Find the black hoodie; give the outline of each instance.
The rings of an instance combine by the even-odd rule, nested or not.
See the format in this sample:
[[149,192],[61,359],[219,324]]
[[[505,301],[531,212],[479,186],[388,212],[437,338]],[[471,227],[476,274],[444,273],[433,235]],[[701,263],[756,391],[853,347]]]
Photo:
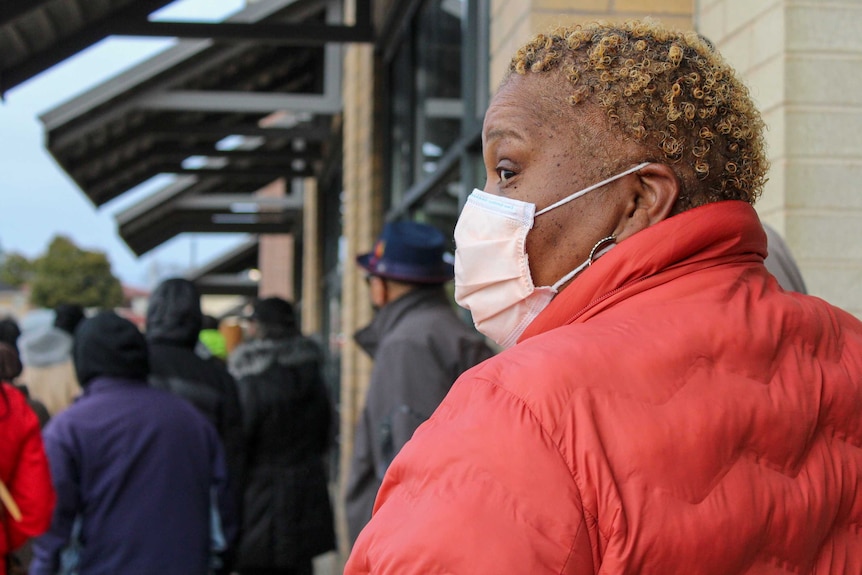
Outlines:
[[195,352],[202,321],[199,293],[189,280],[175,278],[163,281],[151,295],[146,316],[146,338],[149,344],[150,382],[152,386],[168,390],[190,401],[214,424],[224,444],[230,477],[234,493],[241,493],[244,480],[243,434],[242,419],[236,383],[225,367],[216,361],[201,358]]

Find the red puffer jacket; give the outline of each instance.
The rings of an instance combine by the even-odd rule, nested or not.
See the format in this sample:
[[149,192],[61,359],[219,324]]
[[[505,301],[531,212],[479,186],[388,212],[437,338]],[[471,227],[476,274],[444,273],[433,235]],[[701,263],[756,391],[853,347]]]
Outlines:
[[49,527],[55,503],[55,494],[52,484],[47,460],[43,446],[38,419],[27,403],[23,394],[9,384],[1,383],[2,387],[0,391],[0,476],[20,510],[23,518],[19,521],[15,521],[4,506],[0,503],[0,575],[5,575],[6,570],[4,558],[9,551],[17,549],[29,539],[44,532]]
[[767,240],[754,210],[743,202],[722,202],[677,215],[620,243],[570,284],[532,324],[519,344],[464,374],[429,421],[419,429],[389,469],[377,500],[374,518],[360,536],[347,565],[346,574],[693,574],[862,574],[862,323],[817,298],[782,291],[763,266]]

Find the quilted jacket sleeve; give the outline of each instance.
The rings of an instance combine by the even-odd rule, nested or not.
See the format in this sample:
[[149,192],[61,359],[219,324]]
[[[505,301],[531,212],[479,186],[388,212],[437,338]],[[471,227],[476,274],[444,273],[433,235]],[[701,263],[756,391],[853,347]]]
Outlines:
[[504,389],[467,374],[457,384],[433,417],[421,427],[395,460],[387,474],[377,500],[374,517],[358,539],[346,567],[345,575],[384,574],[552,574],[593,573],[593,553],[578,489],[560,452],[529,408]]

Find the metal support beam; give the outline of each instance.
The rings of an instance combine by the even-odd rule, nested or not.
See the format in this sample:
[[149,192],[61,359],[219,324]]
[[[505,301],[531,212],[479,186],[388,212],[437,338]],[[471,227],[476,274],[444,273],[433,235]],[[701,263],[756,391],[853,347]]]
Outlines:
[[437,168],[433,174],[419,181],[405,192],[400,203],[392,207],[385,216],[385,221],[394,221],[407,214],[432,190],[455,168],[467,151],[481,144],[481,132],[474,133],[460,138],[450,146],[446,152],[437,163]]
[[102,156],[98,156],[93,159],[77,162],[74,169],[68,171],[74,180],[85,182],[94,178],[110,180],[120,174],[127,173],[147,162],[157,162],[161,165],[168,162],[180,164],[191,157],[223,158],[229,161],[251,161],[255,166],[275,164],[281,166],[290,165],[295,161],[313,162],[321,158],[321,145],[312,143],[305,150],[295,151],[290,149],[278,150],[219,150],[212,146],[199,145],[184,147],[175,143],[166,143],[162,145],[156,145],[126,160],[120,148],[117,155],[124,158],[119,161],[107,160]]
[[[329,128],[319,123],[311,125],[302,125],[292,128],[266,128],[252,123],[214,124],[183,124],[166,118],[146,123],[134,132],[130,132],[124,139],[111,141],[105,149],[94,147],[87,152],[89,156],[96,157],[112,149],[116,149],[139,137],[151,136],[159,140],[176,137],[223,138],[229,136],[260,136],[285,139],[299,139],[308,142],[322,142],[328,138]],[[59,134],[48,133],[47,147],[53,153],[68,146],[75,146],[79,135],[73,131]]]
[[318,142],[324,141],[329,135],[329,128],[318,124],[306,126],[299,126],[292,128],[267,128],[254,124],[206,124],[184,125],[168,121],[159,121],[150,124],[147,133],[165,137],[182,136],[211,136],[224,137],[232,135],[249,136],[264,136],[276,138],[295,139],[301,139]]
[[222,176],[227,178],[231,177],[266,178],[276,179],[280,177],[288,177],[286,178],[314,176],[314,168],[308,167],[299,170],[291,168],[289,165],[279,168],[271,167],[255,167],[251,169],[217,168],[190,168],[188,169],[173,165],[166,165],[157,170],[156,173],[163,173],[184,174],[206,176],[204,175]]
[[137,103],[140,107],[155,110],[254,113],[266,114],[283,110],[305,112],[316,114],[334,114],[341,110],[341,102],[322,96],[275,93],[213,91],[197,91],[185,90],[153,93],[143,96]]
[[238,275],[224,274],[210,274],[192,280],[201,294],[212,295],[240,295],[253,296],[257,295],[259,283],[244,277]]
[[303,207],[303,198],[299,196],[269,197],[262,197],[240,194],[212,194],[188,197],[179,200],[173,205],[179,210],[189,210],[234,213],[251,213],[281,211],[301,211]]
[[111,32],[116,35],[191,38],[241,42],[253,41],[257,43],[297,46],[322,46],[329,43],[370,43],[374,41],[372,28],[365,26],[349,26],[332,24],[302,23],[269,24],[263,23],[218,23],[129,20],[114,22]]

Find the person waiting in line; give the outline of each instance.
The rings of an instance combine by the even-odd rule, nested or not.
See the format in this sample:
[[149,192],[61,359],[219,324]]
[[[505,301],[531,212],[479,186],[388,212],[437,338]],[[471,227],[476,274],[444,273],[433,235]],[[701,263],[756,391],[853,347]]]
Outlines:
[[482,136],[487,182],[469,195],[455,228],[455,299],[471,313],[478,328],[506,349],[460,378],[430,420],[418,430],[389,468],[378,496],[373,517],[353,548],[345,574],[405,575],[435,573],[553,574],[696,573],[703,575],[802,573],[816,575],[862,573],[862,322],[821,299],[782,289],[764,265],[768,240],[753,205],[762,190],[768,171],[761,116],[733,69],[693,31],[676,31],[649,20],[577,25],[538,35],[517,52],[485,115]]
[[10,383],[21,371],[22,367],[17,351],[12,346],[0,340],[0,484],[0,570],[0,575],[6,575],[7,566],[23,569],[27,569],[29,552],[23,553],[21,549],[31,538],[41,534],[49,527],[56,497],[51,481],[48,464],[40,432],[40,423],[24,395]]
[[53,309],[40,308],[30,312],[21,320],[21,334],[18,340],[18,347],[24,369],[18,381],[27,387],[31,396],[45,405],[50,415],[54,416],[68,407],[80,393],[80,386],[76,378],[71,353],[73,342],[72,335],[55,325],[56,313]]
[[54,326],[73,336],[78,326],[86,317],[83,307],[77,304],[71,304],[66,303],[57,305],[54,309],[55,317]]
[[224,365],[228,357],[226,339],[219,329],[219,320],[213,316],[204,314],[202,317],[202,326],[199,335],[199,341],[196,347],[197,354],[206,359],[210,359]]
[[807,290],[802,274],[792,253],[786,242],[776,229],[764,222],[763,226],[767,237],[767,244],[768,254],[764,262],[768,271],[773,274],[784,289],[805,294]]
[[346,513],[350,537],[352,542],[370,518],[374,500],[387,467],[416,430],[434,411],[461,373],[493,355],[484,338],[458,317],[443,287],[453,276],[453,265],[445,260],[446,239],[440,231],[429,225],[412,221],[386,223],[371,252],[357,256],[357,266],[367,274],[372,305],[377,312],[371,324],[355,333],[355,341],[375,360],[365,403],[357,426],[349,476],[346,489]]
[[85,390],[80,400],[51,420],[44,430],[44,440],[58,501],[49,531],[35,540],[30,575],[54,575],[61,568],[84,574],[157,573],[164,575],[203,575],[226,572],[221,559],[237,533],[223,450],[215,428],[189,403],[165,391],[152,388],[147,383],[149,364],[146,341],[134,324],[112,312],[102,312],[78,326],[73,354],[77,375]]
[[[41,429],[49,421],[50,415],[44,403],[32,397],[27,386],[18,380],[23,370],[23,365],[20,359],[20,355],[17,344],[21,331],[16,321],[11,317],[0,318],[0,343],[7,344],[14,353],[17,360],[14,364],[10,363],[10,371],[6,372],[5,377],[5,381],[23,393],[30,407],[38,417]],[[11,365],[17,366],[17,371],[11,371]]]
[[235,381],[223,364],[202,358],[196,353],[203,316],[200,305],[200,295],[192,282],[181,278],[172,278],[162,281],[151,294],[146,313],[146,338],[148,343],[150,367],[149,381],[152,386],[170,391],[187,400],[197,407],[216,428],[224,445],[232,488],[240,515],[245,465],[243,446],[242,418]]
[[323,354],[318,344],[300,333],[292,304],[282,298],[271,297],[257,301],[250,319],[248,340],[236,348],[229,357],[229,369],[237,381],[244,418],[245,448],[249,463],[244,494],[242,535],[239,544],[236,568],[243,575],[312,575],[312,558],[335,548],[333,514],[329,497],[324,457],[331,446],[333,409],[322,375]]

